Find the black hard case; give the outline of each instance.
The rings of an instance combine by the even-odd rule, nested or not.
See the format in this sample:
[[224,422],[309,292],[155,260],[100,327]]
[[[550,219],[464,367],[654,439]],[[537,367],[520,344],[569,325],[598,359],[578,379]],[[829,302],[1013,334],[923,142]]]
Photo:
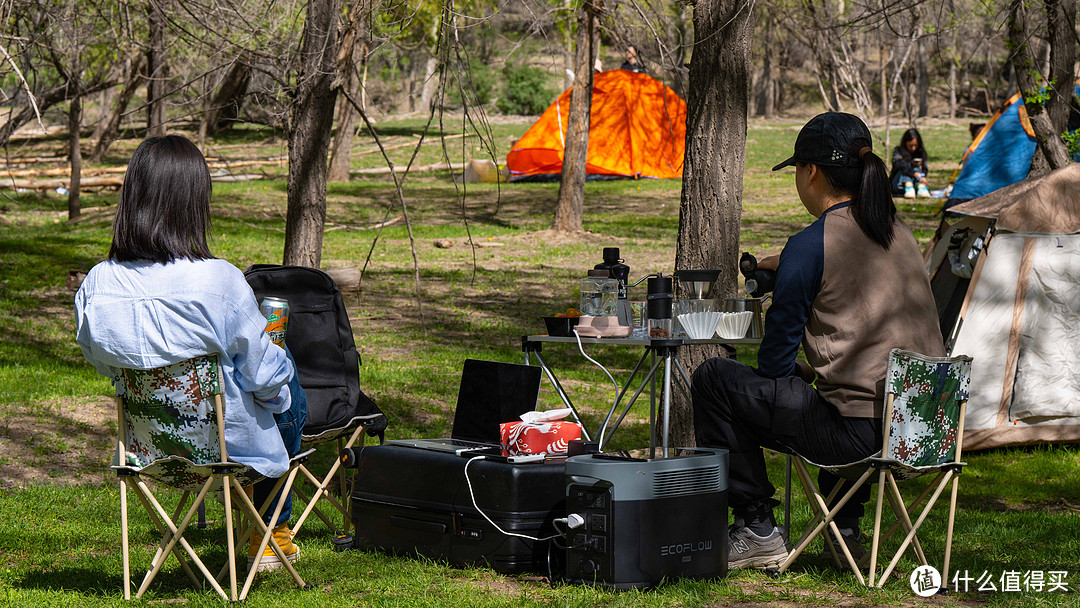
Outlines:
[[[453,565],[487,565],[502,573],[548,572],[550,540],[540,542],[501,533],[473,507],[465,477],[465,466],[470,457],[410,446],[402,442],[389,441],[385,444],[364,447],[360,453],[351,501],[356,532],[354,544],[358,548],[374,548],[393,553],[417,555],[443,560]],[[552,519],[565,516],[565,458],[513,465],[497,455],[468,464],[468,474],[476,501],[485,514],[505,531],[540,538],[555,534]],[[561,568],[563,551],[551,549],[552,566]]]

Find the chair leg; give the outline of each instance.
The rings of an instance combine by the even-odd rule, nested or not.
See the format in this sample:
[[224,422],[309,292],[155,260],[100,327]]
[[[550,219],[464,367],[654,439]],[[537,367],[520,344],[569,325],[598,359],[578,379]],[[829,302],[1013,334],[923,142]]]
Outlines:
[[124,600],[130,600],[130,572],[129,549],[128,517],[127,502],[127,484],[123,477],[119,477],[120,491],[121,526],[124,596]]
[[[342,534],[348,535],[351,533],[352,517],[352,503],[351,498],[348,494],[347,481],[347,476],[343,467],[338,466],[338,472],[340,495],[345,502],[345,509],[343,513],[344,519]],[[355,431],[348,445],[352,447],[357,437],[361,437],[361,448],[363,444],[362,434],[363,426]],[[338,442],[338,453],[340,454],[344,449],[344,443],[339,437]],[[340,464],[340,458],[335,462]]]
[[[905,508],[909,511],[917,509],[931,492],[944,473],[938,475],[932,483],[928,484],[926,488],[920,493],[916,499]],[[887,541],[895,532],[897,528],[902,527],[902,520],[898,516],[881,538],[882,542]],[[895,513],[895,502],[891,492],[888,496]]]
[[951,549],[956,509],[959,475],[953,475],[952,484],[945,547],[945,554],[942,572],[942,589],[948,589],[948,576],[950,565]]
[[[781,565],[781,573],[803,552],[810,541],[828,527],[838,540],[842,538],[838,528],[833,520],[835,515],[852,497],[855,493],[866,481],[874,470],[869,468],[852,485],[833,509],[829,509],[827,500],[822,497],[820,491],[810,478],[809,474],[802,463],[797,461],[797,469],[806,491],[812,504],[816,502],[816,508],[825,515],[809,534],[804,534],[799,544],[789,555]],[[856,562],[844,542],[839,543],[848,564],[860,583],[865,586],[866,582]],[[830,495],[829,501],[836,495],[836,488]],[[831,547],[831,542],[825,545]]]
[[[798,476],[805,496],[812,510],[813,518],[824,518],[827,513],[819,508],[819,502],[812,496],[820,492],[810,476],[804,464],[801,460],[795,460],[796,470]],[[796,545],[802,544],[803,542],[808,540],[812,528],[807,526]]]
[[[894,477],[890,475],[887,480],[893,496],[893,502],[898,518],[902,520],[906,533],[911,534],[911,544],[917,558],[922,565],[929,565],[916,533],[917,527],[911,523],[908,509],[904,507],[903,499]],[[934,483],[939,483],[936,479]]]
[[205,497],[215,477],[211,475],[202,487],[197,497],[179,525],[175,525],[161,506],[149,491],[144,482],[140,480],[136,484],[142,490],[172,534],[164,551],[162,557],[148,574],[137,593],[136,598],[141,597],[164,563],[167,556],[178,543],[182,546],[202,573],[222,598],[227,600],[228,596],[209,572],[201,560],[183,537],[184,532],[197,511],[199,502]]
[[920,527],[946,485],[952,476],[953,472],[949,470],[937,487],[910,531],[905,538],[897,552],[886,569],[883,573],[881,579],[882,584],[886,580],[901,557],[906,549],[912,538],[914,538],[919,527]]
[[231,497],[233,474],[227,474],[223,476],[222,484],[224,499],[224,505],[226,524],[226,531],[229,578],[230,601],[237,602],[236,550],[234,543],[234,535],[232,505],[232,495]]
[[329,529],[333,530],[337,530],[337,526],[317,507],[320,497],[327,498],[332,498],[324,489],[319,487],[319,483],[309,471],[306,467],[300,466],[300,472],[305,474],[308,480],[314,487],[314,493],[309,496],[305,494],[298,483],[304,479],[298,479],[292,490],[303,502],[306,506],[304,511],[297,523],[293,528],[294,535],[299,530],[299,526],[307,519],[308,515],[313,513],[318,516]]
[[874,525],[870,558],[869,573],[869,586],[874,588],[876,571],[882,510],[883,508],[883,500],[885,489],[885,478],[888,472],[885,468],[879,471],[878,488],[876,503]]
[[[160,561],[166,560],[162,552],[168,541],[172,537],[172,533],[161,520],[153,507],[143,494],[137,480],[134,487],[136,496],[151,520],[158,532],[162,537],[151,563],[151,568]],[[180,547],[174,546],[172,552],[177,559],[188,578],[196,587],[200,587],[202,584],[198,577],[192,570]],[[181,498],[181,503],[186,501],[187,494]]]
[[[317,502],[324,498],[330,501],[345,516],[344,533],[348,533],[351,522],[350,511],[337,502],[328,490],[336,474],[341,471],[341,480],[342,496],[344,496],[345,482],[344,471],[341,467],[340,458],[336,458],[327,473],[322,480],[318,480],[306,467],[300,465],[301,471],[315,488],[311,499],[307,501],[307,505],[293,528],[294,534],[298,532],[313,510],[332,531],[336,526],[330,522],[328,518],[317,509]],[[361,426],[354,430],[348,441],[343,443],[342,439],[337,439],[339,455],[346,445],[352,446],[363,433],[365,427]]]
[[[260,517],[257,522],[266,528],[265,532],[254,562],[249,570],[245,583],[241,591],[239,601],[244,601],[259,567],[258,566],[266,547],[270,546],[280,561],[282,566],[288,571],[297,585],[302,588],[307,586],[276,542],[270,543],[273,529],[262,522]],[[283,492],[289,491],[295,479],[297,472],[297,467],[293,467],[289,472],[284,482]],[[270,521],[276,521],[279,516],[284,505],[284,501],[278,501]],[[277,493],[277,487],[271,492],[272,496]],[[243,499],[253,508],[245,495]],[[283,482],[279,479],[278,486]]]

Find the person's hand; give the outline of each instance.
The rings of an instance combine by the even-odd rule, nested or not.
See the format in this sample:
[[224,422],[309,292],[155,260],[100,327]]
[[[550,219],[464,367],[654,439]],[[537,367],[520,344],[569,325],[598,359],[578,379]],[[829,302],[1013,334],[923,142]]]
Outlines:
[[780,255],[770,255],[762,258],[758,260],[757,265],[758,269],[775,271],[779,265]]
[[816,379],[817,374],[807,363],[801,360],[797,360],[796,363],[797,372],[798,376],[808,384],[812,384]]

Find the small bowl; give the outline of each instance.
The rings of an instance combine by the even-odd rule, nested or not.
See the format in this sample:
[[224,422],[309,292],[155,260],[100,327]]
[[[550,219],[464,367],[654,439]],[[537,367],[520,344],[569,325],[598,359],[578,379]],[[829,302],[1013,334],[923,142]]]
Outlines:
[[572,329],[578,325],[579,317],[543,317],[547,330],[549,336],[558,337],[568,337],[572,335]]

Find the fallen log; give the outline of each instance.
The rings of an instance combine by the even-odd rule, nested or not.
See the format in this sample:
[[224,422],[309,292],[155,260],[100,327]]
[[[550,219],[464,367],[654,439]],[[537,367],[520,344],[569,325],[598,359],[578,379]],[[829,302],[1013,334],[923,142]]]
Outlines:
[[[474,137],[477,135],[470,133],[465,133],[448,136],[444,138],[434,137],[429,137],[418,144],[421,145],[429,145],[433,143],[450,140],[459,139],[465,137]],[[416,146],[418,142],[410,142],[384,147],[383,150],[387,151],[396,149]],[[359,156],[381,152],[377,146],[376,148],[353,153],[353,156]]]
[[[467,163],[448,164],[444,162],[412,167],[409,172],[457,171],[462,171]],[[379,167],[375,168],[351,170],[349,175],[389,175],[394,171],[389,167]],[[400,173],[404,173],[406,167],[394,167]]]

